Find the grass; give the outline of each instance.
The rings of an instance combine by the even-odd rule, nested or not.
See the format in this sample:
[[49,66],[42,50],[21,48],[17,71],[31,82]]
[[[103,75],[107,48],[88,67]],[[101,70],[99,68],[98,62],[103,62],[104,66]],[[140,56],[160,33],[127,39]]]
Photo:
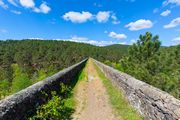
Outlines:
[[77,102],[74,96],[74,94],[76,91],[78,87],[78,86],[82,80],[86,80],[87,76],[87,74],[85,70],[86,69],[86,65],[81,72],[79,74],[74,82],[76,82],[71,85],[73,88],[71,91],[71,95],[67,98],[65,100],[65,107],[69,108],[74,110],[77,104]]
[[[77,87],[78,88],[81,82],[87,80],[87,74],[86,70],[88,62],[87,62],[85,66],[81,72],[80,73],[77,79],[77,82],[75,86],[72,91],[73,92],[73,95],[74,95],[74,93],[78,92],[77,91]],[[78,103],[78,102],[75,97],[75,96],[71,96],[73,97],[72,98],[74,102],[74,108]]]
[[143,119],[133,107],[129,105],[129,104],[123,94],[117,87],[118,86],[113,86],[110,80],[107,79],[104,74],[98,67],[94,62],[94,65],[97,72],[99,76],[103,82],[104,86],[105,85],[107,92],[109,96],[110,102],[115,112],[115,115],[119,117],[121,118],[119,119],[126,120],[143,120]]

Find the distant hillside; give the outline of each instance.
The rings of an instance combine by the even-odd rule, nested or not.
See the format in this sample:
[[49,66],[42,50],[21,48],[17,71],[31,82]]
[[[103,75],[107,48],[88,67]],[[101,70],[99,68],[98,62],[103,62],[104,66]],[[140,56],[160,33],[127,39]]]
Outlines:
[[116,47],[111,46],[101,47],[83,43],[72,42],[68,41],[46,40],[9,40],[5,41],[0,41],[0,99],[7,95],[11,94],[20,90],[36,82],[41,80],[50,75],[82,60],[86,58],[91,57],[103,62],[107,60],[114,62],[119,61],[126,52],[123,45],[119,46],[120,45],[115,45]]
[[128,52],[128,47],[131,45],[129,45],[115,44],[113,45],[105,46],[104,48],[114,51],[115,51],[121,54],[127,54]]
[[[56,54],[59,57],[63,56],[61,55],[69,56],[69,57],[73,54],[72,58],[76,59],[75,62],[80,61],[82,59],[88,57],[92,57],[98,60],[102,61],[106,60],[115,61],[120,60],[123,55],[127,53],[127,50],[128,46],[126,45],[117,45],[119,44],[101,47],[83,43],[72,42],[68,41],[46,40],[9,40],[7,41],[0,41],[0,50],[5,52],[1,54],[0,55],[1,56],[3,56],[4,53],[9,52],[14,56],[14,55],[20,53],[18,52],[28,53],[32,55],[32,57],[37,56],[40,52],[44,52],[48,53],[52,55]],[[40,53],[45,56],[44,57],[48,56],[45,54]],[[64,60],[62,61],[66,61],[68,60]],[[13,61],[16,62],[16,60]],[[74,63],[74,62],[72,63],[73,65]]]

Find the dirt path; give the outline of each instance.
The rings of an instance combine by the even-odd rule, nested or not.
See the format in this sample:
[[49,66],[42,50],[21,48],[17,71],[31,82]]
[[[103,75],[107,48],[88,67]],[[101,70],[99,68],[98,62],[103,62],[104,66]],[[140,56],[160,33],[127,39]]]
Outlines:
[[89,60],[86,68],[85,69],[87,76],[86,80],[83,80],[78,84],[77,89],[75,93],[75,97],[77,101],[77,106],[75,112],[72,117],[73,117],[73,120],[118,120],[114,115],[112,111],[111,105],[108,102],[108,95],[107,95],[105,87],[103,85],[102,81],[98,75],[96,70],[93,65],[92,60]]

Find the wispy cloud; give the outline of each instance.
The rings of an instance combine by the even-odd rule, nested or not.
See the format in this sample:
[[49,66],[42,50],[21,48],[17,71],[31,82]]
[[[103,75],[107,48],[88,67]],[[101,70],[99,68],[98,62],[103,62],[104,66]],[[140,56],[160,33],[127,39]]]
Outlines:
[[172,13],[171,12],[170,10],[165,10],[167,11],[163,11],[160,15],[164,17],[168,16]]
[[118,39],[126,39],[128,37],[124,34],[119,34],[112,31],[113,32],[110,32],[108,36],[112,38],[120,40]]
[[73,36],[69,39],[55,39],[58,40],[63,40],[75,42],[85,43],[94,45],[99,46],[105,46],[115,44],[127,44],[124,42],[114,41],[110,41],[96,40],[92,40],[86,37],[83,37]]
[[129,24],[125,25],[125,27],[132,31],[135,31],[145,29],[150,28],[154,25],[153,24],[150,20],[149,20],[142,19],[138,20],[134,22],[130,22]]
[[163,6],[166,6],[170,4],[176,5],[180,5],[180,0],[166,0],[163,2]]
[[175,38],[171,41],[180,41],[180,37],[176,37],[178,38]]
[[8,5],[3,2],[3,0],[0,0],[0,7],[2,7],[4,9],[8,9]]
[[17,7],[18,6],[15,0],[7,0],[9,3]]
[[22,14],[22,12],[21,11],[11,10],[11,12],[18,15]]
[[173,44],[171,45],[176,45],[180,44],[180,37],[175,37],[177,38],[172,39]]
[[114,12],[111,16],[112,22],[114,24],[120,24],[120,22]]
[[179,26],[180,26],[180,17],[173,19],[169,24],[165,25],[164,24],[164,28],[168,29],[169,28],[173,28]]

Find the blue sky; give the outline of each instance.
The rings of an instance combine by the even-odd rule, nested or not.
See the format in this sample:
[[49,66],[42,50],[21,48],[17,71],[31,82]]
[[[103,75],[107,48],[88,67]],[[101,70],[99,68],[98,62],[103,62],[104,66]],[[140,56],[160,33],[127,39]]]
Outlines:
[[180,43],[180,0],[0,0],[0,40],[13,39],[38,38],[45,39],[61,39],[73,41],[78,42],[84,42],[93,44],[98,45],[121,44],[131,44],[137,40],[140,34],[143,34],[148,31],[153,33],[159,35],[163,45],[169,46],[174,45]]

